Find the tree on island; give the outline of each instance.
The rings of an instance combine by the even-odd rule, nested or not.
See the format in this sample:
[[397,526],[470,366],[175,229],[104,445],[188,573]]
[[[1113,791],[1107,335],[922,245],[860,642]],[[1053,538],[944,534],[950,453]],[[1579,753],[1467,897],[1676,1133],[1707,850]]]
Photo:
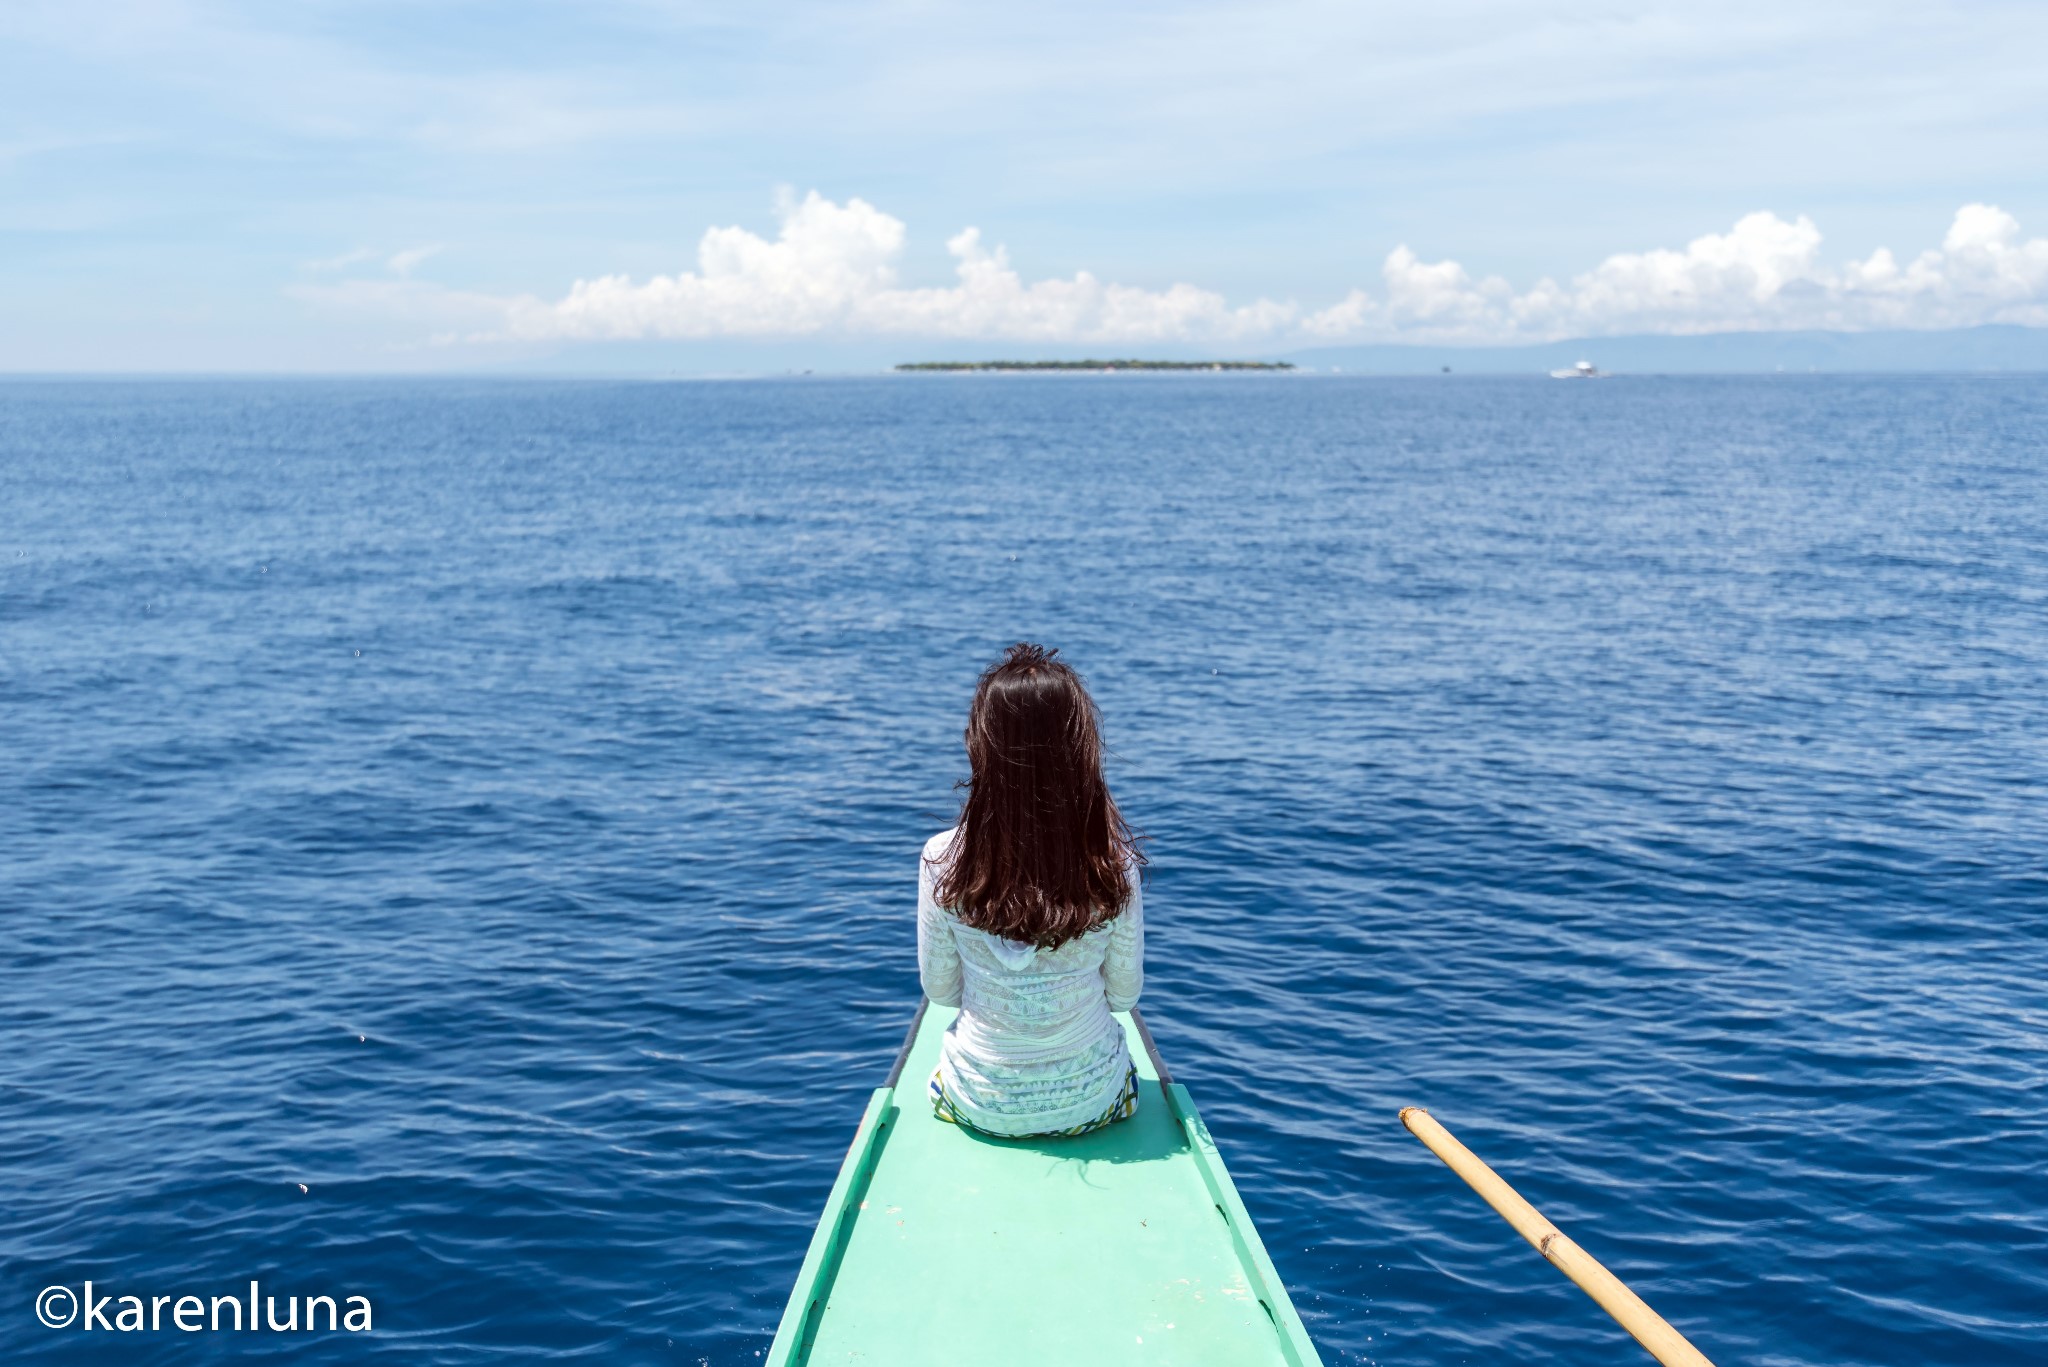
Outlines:
[[1043,371],[1073,372],[1135,371],[1289,371],[1295,368],[1291,363],[1247,361],[1176,361],[1129,359],[1088,360],[1072,361],[1028,361],[1014,360],[902,363],[893,368],[900,372]]

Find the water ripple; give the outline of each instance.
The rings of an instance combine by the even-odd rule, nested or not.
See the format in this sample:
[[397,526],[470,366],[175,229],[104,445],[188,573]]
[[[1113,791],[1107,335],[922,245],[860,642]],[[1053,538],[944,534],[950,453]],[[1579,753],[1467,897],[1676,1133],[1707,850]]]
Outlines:
[[31,384],[0,386],[1,902],[12,930],[0,957],[0,1339],[11,1362],[230,1360],[234,1336],[147,1334],[100,1348],[33,1323],[35,1289],[88,1278],[145,1294],[273,1289],[371,1295],[377,1333],[300,1339],[308,1360],[752,1363],[766,1343],[851,1130],[914,1001],[910,860],[952,811],[962,709],[976,667],[1019,636],[1063,644],[1101,695],[1120,797],[1151,837],[1149,1015],[1216,1131],[1313,1335],[1332,1364],[1629,1361],[1628,1341],[1404,1133],[1394,1110],[1424,1103],[1720,1361],[1794,1366],[2033,1363],[2048,1330],[2048,1216],[2032,1195],[2048,1153],[2048,818],[2048,384],[2037,380],[1618,380],[1605,384],[1101,377],[659,385],[452,382]]

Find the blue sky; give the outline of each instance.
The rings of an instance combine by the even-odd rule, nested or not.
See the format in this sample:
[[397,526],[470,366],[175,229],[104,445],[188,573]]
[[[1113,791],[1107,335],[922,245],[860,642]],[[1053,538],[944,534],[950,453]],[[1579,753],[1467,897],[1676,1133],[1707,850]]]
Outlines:
[[2048,324],[2048,7],[2037,4],[1234,4],[1086,5],[523,3],[11,3],[0,23],[0,370],[409,370],[565,363],[626,348],[713,365],[721,355],[914,355],[934,348],[1260,353],[1344,341],[1510,342],[1615,332]]

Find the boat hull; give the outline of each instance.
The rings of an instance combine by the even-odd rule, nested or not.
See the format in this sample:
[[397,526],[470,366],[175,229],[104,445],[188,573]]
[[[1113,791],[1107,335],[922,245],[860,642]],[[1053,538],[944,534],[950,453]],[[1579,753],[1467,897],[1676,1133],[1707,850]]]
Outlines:
[[872,1095],[822,1216],[767,1359],[769,1367],[860,1362],[900,1366],[968,1362],[1084,1367],[1097,1363],[1244,1364],[1321,1365],[1192,1100],[1161,1062],[1140,1016],[1122,1016],[1140,1078],[1139,1114],[1093,1135],[1061,1140],[995,1140],[935,1119],[925,1089],[954,1009],[921,1006],[887,1084]]

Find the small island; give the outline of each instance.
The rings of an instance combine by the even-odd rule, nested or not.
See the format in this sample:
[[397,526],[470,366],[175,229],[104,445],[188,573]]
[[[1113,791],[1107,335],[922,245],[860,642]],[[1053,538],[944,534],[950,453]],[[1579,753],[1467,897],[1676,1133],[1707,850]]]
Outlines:
[[1028,361],[1014,360],[904,363],[893,367],[898,372],[1106,372],[1129,371],[1290,371],[1296,368],[1287,362],[1233,361],[1173,361],[1130,359],[1089,360],[1069,361]]

